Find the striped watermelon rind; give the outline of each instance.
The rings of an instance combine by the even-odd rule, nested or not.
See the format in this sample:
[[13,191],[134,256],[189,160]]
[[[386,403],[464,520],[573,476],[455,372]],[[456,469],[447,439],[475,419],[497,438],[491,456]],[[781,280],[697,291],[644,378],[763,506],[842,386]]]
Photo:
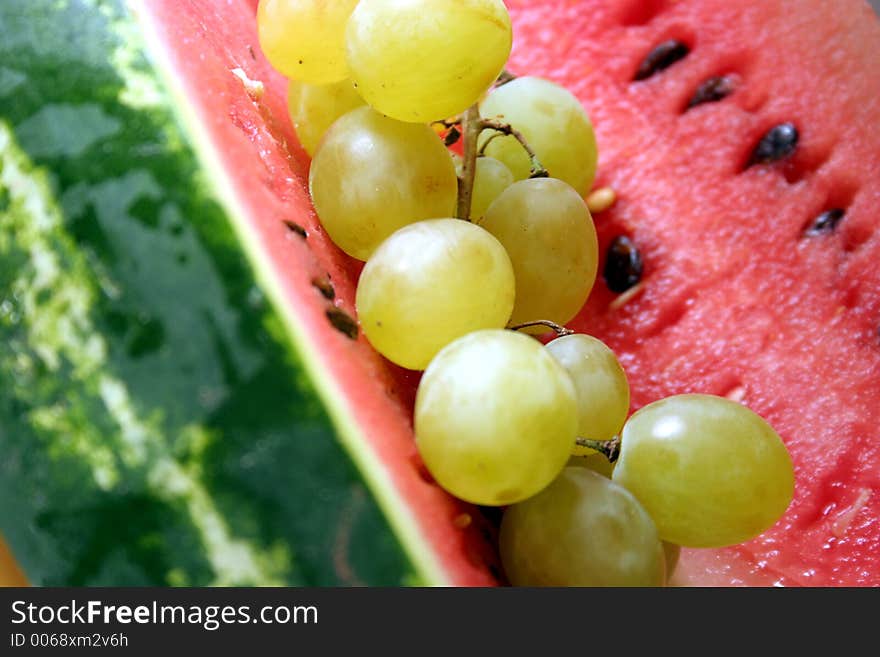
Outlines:
[[290,346],[301,340],[294,317],[278,312],[270,283],[259,286],[238,242],[249,237],[228,187],[184,98],[168,95],[160,50],[121,2],[39,2],[5,2],[0,9],[0,163],[0,452],[0,529],[32,583],[78,585],[394,584],[443,581],[434,569],[407,556],[351,461],[333,438],[354,433],[346,417],[314,388],[315,368]]

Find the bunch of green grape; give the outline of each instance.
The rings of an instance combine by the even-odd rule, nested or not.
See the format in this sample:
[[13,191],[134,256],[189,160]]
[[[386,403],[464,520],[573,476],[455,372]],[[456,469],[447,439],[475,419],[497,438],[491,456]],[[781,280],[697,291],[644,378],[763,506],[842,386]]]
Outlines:
[[[778,520],[793,498],[792,460],[779,437],[763,419],[739,403],[708,395],[679,395],[650,404],[629,417],[630,397],[626,374],[612,351],[602,341],[562,329],[584,305],[596,279],[598,254],[595,226],[584,198],[596,177],[597,145],[591,122],[578,100],[560,85],[534,77],[514,77],[503,71],[512,46],[512,23],[502,0],[261,0],[258,12],[259,43],[271,63],[289,78],[289,109],[301,143],[312,158],[308,186],[321,223],[336,246],[365,263],[355,292],[358,321],[371,345],[394,364],[424,372],[417,393],[414,417],[416,442],[423,461],[439,485],[458,498],[480,505],[505,507],[499,547],[507,577],[513,585],[663,586],[678,557],[679,546],[711,547],[735,544],[757,536]],[[545,344],[534,337],[550,326],[561,336]],[[464,134],[464,156],[454,155],[446,146]]]

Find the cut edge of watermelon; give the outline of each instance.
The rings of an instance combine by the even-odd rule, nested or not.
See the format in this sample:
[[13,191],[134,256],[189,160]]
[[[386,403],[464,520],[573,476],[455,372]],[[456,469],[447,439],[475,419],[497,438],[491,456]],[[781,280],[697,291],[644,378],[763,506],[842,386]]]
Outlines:
[[250,227],[247,218],[251,213],[238,184],[222,165],[223,157],[198,107],[190,100],[183,78],[174,71],[173,60],[165,44],[154,13],[146,6],[131,2],[131,11],[141,25],[145,45],[157,71],[173,101],[174,110],[190,139],[191,146],[208,174],[217,199],[225,209],[257,280],[270,302],[279,313],[288,337],[302,362],[337,431],[337,437],[361,473],[420,579],[413,583],[437,586],[461,585],[459,579],[443,565],[434,547],[419,525],[411,507],[406,504],[388,469],[373,449],[342,386],[331,373],[333,369],[327,354],[310,339],[306,327],[309,319],[285,299],[284,287],[277,266],[263,255],[259,237]]

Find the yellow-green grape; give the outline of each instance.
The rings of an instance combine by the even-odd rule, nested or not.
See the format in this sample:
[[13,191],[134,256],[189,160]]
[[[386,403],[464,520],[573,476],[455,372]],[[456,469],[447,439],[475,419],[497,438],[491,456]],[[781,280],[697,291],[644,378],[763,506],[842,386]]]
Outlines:
[[[520,77],[492,91],[480,106],[481,115],[486,118],[496,118],[509,124],[520,131],[550,175],[569,183],[582,197],[590,190],[595,176],[597,157],[597,145],[592,125],[581,103],[565,88],[543,79],[534,77]],[[530,164],[528,155],[513,136],[498,136],[493,139],[486,149],[485,153],[507,164],[517,180],[530,176]],[[486,129],[481,136],[481,144],[485,142],[494,132]]]
[[672,577],[679,561],[680,557],[681,547],[678,545],[664,541],[661,541],[665,557],[667,580]]
[[[509,169],[502,163],[494,158],[488,157],[477,157],[469,218],[474,221],[478,220],[483,216],[490,205],[502,192],[514,182],[513,176]],[[457,174],[461,177],[462,158],[455,156],[454,160]]]
[[320,140],[333,122],[348,112],[364,104],[350,80],[346,79],[339,82],[325,85],[314,85],[291,80],[288,89],[288,110],[301,144],[310,156],[314,156]]
[[515,586],[593,586],[599,587],[660,586],[665,585],[665,557],[653,521],[632,494],[612,481],[585,468],[567,467],[552,484],[534,497],[511,507],[504,513],[499,538],[501,559],[508,579]]
[[511,20],[502,0],[361,0],[350,19],[346,36],[347,62],[359,91],[368,103],[384,114],[403,121],[426,122],[444,119],[462,112],[477,101],[499,75],[508,57],[512,42]]
[[258,36],[261,48],[272,66],[289,78],[312,84],[326,84],[340,81],[349,75],[345,57],[345,28],[350,15],[357,4],[357,0],[260,0],[257,15]]
[[[579,413],[579,437],[602,441],[609,440],[619,433],[626,419],[629,410],[630,394],[626,375],[612,350],[601,341],[591,336],[583,334],[574,334],[557,338],[547,344],[547,349],[563,366],[572,378],[577,393]],[[595,451],[588,448],[574,446],[573,453],[578,454],[587,454]]]
[[561,324],[568,322],[583,306],[596,278],[598,255],[596,231],[585,202],[571,186],[555,178],[538,178],[515,182],[492,203],[479,224],[497,237],[507,250],[513,264],[516,277],[516,302],[510,322],[517,324],[538,320],[548,320]]
[[437,136],[428,126],[397,121],[384,116],[365,106],[345,114],[332,125],[319,145],[311,164],[309,183],[313,203],[323,226],[333,241],[349,255],[365,261],[381,242],[399,228],[420,220],[453,216],[457,197],[457,178],[449,153]]
[[620,456],[612,479],[623,485],[637,497],[654,519],[663,540],[687,547],[719,547],[741,543],[759,535],[779,519],[792,500],[794,483],[792,462],[783,442],[767,422],[743,405],[724,398],[709,395],[690,394],[670,397],[645,406],[627,421],[623,430]]
[[587,450],[591,453],[578,454],[572,455],[569,460],[568,466],[575,467],[583,467],[589,469],[610,479],[613,473],[615,463],[610,462],[606,456],[593,450]]
[[440,349],[461,336],[480,329],[503,327],[509,318],[514,299],[514,276],[509,259],[500,243],[486,231],[473,224],[457,219],[438,219],[415,223],[396,232],[380,245],[363,269],[356,291],[356,304],[360,322],[366,336],[375,349],[397,365],[416,370],[424,369]]
[[573,385],[563,369],[536,340],[520,333],[504,330],[485,330],[468,334],[445,347],[428,366],[418,388],[415,407],[415,432],[418,449],[427,468],[439,484],[454,496],[476,504],[489,505],[507,505],[526,499],[550,484],[566,464],[576,427],[576,406]]

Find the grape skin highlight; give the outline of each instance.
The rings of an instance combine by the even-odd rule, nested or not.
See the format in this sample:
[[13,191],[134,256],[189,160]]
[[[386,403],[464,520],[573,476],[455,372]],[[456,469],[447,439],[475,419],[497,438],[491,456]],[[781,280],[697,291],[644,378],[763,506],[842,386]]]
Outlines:
[[623,485],[637,497],[654,519],[662,540],[686,547],[721,547],[741,543],[757,536],[774,524],[786,510],[793,497],[794,479],[791,459],[781,439],[765,420],[741,404],[711,395],[690,394],[670,397],[645,406],[627,421],[622,432],[621,453],[612,479]]
[[442,487],[457,497],[476,504],[491,505],[511,504],[532,496],[550,483],[567,463],[576,427],[576,405],[573,385],[564,371],[537,341],[525,335],[505,330],[486,330],[469,334],[445,347],[428,366],[418,389],[415,410],[416,443],[427,468]]
[[423,370],[439,350],[454,340],[472,331],[489,328],[502,328],[508,320],[513,305],[515,292],[513,271],[508,256],[499,242],[486,231],[468,222],[456,219],[439,219],[415,223],[396,232],[379,247],[364,267],[357,287],[356,302],[360,322],[366,336],[374,348],[394,363],[410,369]]
[[[584,304],[596,278],[598,259],[597,237],[594,224],[584,201],[569,184],[553,178],[537,178],[516,182],[505,190],[491,205],[479,224],[498,238],[507,250],[515,271],[517,296],[511,322],[517,324],[542,319],[564,324],[574,317]],[[536,333],[546,329],[529,329]]]
[[260,0],[257,16],[258,35],[261,48],[272,66],[289,78],[312,84],[325,84],[337,82],[348,76],[344,45],[345,29],[350,15],[357,4],[357,0]]
[[512,29],[509,15],[502,0],[433,0],[429,2],[414,0],[361,0],[350,19],[346,36],[347,61],[359,91],[368,103],[381,112],[398,120],[427,123],[459,114],[477,101],[496,79],[507,60],[512,45]]
[[627,490],[599,474],[583,467],[567,467],[553,483],[536,496],[510,508],[504,513],[499,538],[501,558],[508,578],[514,586],[664,586],[666,576],[666,559],[653,522],[648,514]]
[[453,216],[457,197],[457,179],[451,157],[437,136],[428,126],[397,121],[381,115],[366,106],[347,113],[333,124],[321,142],[311,164],[309,182],[312,199],[323,226],[335,244],[355,258],[366,260],[381,242],[399,228],[420,220]]

